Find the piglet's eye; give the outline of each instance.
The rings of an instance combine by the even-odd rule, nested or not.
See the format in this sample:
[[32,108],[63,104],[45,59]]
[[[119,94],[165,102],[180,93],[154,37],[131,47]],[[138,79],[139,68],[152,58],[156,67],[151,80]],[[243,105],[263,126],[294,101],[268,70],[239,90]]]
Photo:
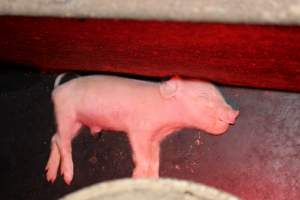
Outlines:
[[209,97],[210,96],[206,93],[199,93],[201,94],[197,94],[196,97],[199,98],[204,99],[208,99]]
[[193,98],[193,99],[198,102],[209,102],[209,98],[208,100],[207,96],[199,95],[195,95],[191,97]]

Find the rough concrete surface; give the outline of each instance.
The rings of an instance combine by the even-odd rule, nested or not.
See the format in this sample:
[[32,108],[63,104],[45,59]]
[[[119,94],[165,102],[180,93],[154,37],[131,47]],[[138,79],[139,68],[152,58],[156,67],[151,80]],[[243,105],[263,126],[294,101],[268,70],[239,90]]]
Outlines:
[[199,183],[195,183],[188,181],[184,181],[180,180],[163,178],[159,179],[132,179],[128,178],[113,181],[109,181],[102,183],[95,184],[89,187],[84,188],[80,190],[70,194],[60,199],[61,200],[99,200],[97,199],[106,200],[137,200],[135,199],[144,200],[213,200],[238,200],[240,199],[232,195],[208,186]]
[[2,0],[0,3],[0,15],[19,15],[42,16],[77,17],[112,18],[139,19],[170,20],[208,22],[251,23],[295,24],[300,24],[300,0],[236,0],[148,0],[144,1],[138,0],[87,0],[29,0]]
[[[188,180],[206,184],[230,193],[247,200],[300,200],[300,93],[294,93],[275,91],[227,87],[220,87],[229,102],[240,109],[240,115],[235,125],[226,133],[220,136],[212,136],[200,131],[185,129],[178,132],[165,139],[162,144],[160,176]],[[55,125],[53,117],[53,108],[50,96],[56,74],[42,74],[38,72],[23,70],[13,70],[11,66],[6,72],[1,69],[0,78],[0,96],[1,124],[0,157],[3,162],[0,172],[3,183],[1,197],[3,199],[45,199],[56,199],[66,194],[92,184],[115,179],[130,177],[133,166],[130,147],[126,135],[105,131],[94,138],[89,134],[89,130],[83,128],[80,135],[73,141],[74,180],[70,186],[65,185],[60,176],[54,184],[46,182],[44,168],[49,154],[51,137],[55,130]]]

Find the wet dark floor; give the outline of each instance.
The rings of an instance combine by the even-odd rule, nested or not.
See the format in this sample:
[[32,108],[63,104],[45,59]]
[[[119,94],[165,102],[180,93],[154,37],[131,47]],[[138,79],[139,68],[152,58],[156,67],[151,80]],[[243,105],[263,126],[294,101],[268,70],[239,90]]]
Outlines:
[[[228,100],[238,105],[241,113],[236,124],[226,134],[219,136],[213,136],[194,130],[186,129],[173,134],[165,140],[162,145],[160,176],[190,180],[210,185],[237,195],[244,199],[300,200],[300,93],[294,93],[238,88],[222,87],[222,91]],[[75,167],[75,176],[71,186],[66,186],[60,176],[54,184],[46,183],[44,169],[48,156],[50,139],[55,130],[53,111],[50,96],[56,74],[22,71],[16,70],[12,72],[0,71],[0,93],[1,127],[0,146],[2,190],[0,199],[45,199],[56,199],[68,193],[94,183],[131,176],[133,166],[130,147],[125,134],[107,132],[95,137],[90,136],[88,129],[81,129],[81,135],[73,142],[73,155]]]

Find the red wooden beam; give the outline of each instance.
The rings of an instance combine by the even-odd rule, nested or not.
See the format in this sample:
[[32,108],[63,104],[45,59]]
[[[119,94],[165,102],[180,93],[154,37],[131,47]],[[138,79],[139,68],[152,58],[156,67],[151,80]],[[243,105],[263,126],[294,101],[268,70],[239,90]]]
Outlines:
[[224,84],[253,87],[300,91],[300,27],[251,25],[213,24],[178,22],[139,21],[119,20],[77,19],[18,17],[5,17],[0,17],[0,61],[29,64],[42,69],[87,70],[126,73],[153,76],[167,76],[176,74],[188,77],[198,77]]

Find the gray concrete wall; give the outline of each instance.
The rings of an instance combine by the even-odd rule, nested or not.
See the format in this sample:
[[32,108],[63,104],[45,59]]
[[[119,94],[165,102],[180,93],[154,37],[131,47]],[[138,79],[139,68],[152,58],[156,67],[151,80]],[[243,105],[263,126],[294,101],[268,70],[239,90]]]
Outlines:
[[140,19],[169,20],[184,21],[217,22],[244,23],[252,23],[291,24],[300,24],[300,0],[29,0],[0,0],[0,15],[52,16],[67,17],[82,17],[105,18]]

